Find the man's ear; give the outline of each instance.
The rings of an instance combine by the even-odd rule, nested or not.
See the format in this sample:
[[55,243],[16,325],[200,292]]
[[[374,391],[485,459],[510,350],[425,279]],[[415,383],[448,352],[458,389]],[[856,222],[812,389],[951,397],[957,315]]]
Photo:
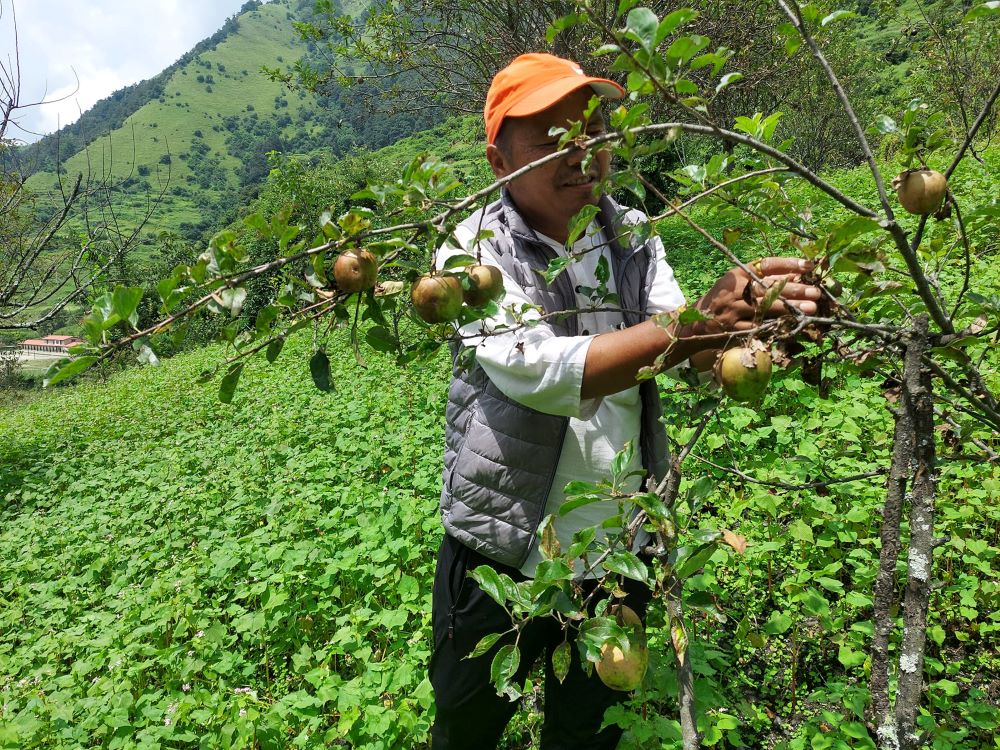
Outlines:
[[502,151],[495,144],[489,144],[486,148],[486,158],[497,178],[505,177],[511,170],[507,160]]

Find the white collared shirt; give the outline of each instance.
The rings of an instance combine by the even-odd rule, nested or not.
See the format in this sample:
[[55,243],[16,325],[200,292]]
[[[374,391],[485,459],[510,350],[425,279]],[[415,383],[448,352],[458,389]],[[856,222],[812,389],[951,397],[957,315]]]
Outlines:
[[[636,448],[633,468],[642,468],[639,441],[641,406],[638,385],[601,398],[582,399],[580,395],[587,350],[596,335],[623,327],[623,315],[615,310],[586,310],[578,316],[578,336],[558,336],[545,321],[531,327],[519,327],[511,311],[532,304],[524,290],[507,274],[503,274],[505,290],[498,315],[460,328],[466,345],[476,347],[476,359],[496,386],[511,399],[542,412],[571,418],[544,514],[557,513],[565,497],[564,488],[569,481],[597,482],[609,477],[612,459],[630,440]],[[597,271],[602,254],[611,268],[611,259],[604,233],[596,221],[571,249],[576,260],[565,269],[577,294],[578,308],[593,308],[593,302],[580,287],[598,288]],[[686,303],[657,236],[648,243],[654,253],[654,275],[648,292],[647,313],[652,314],[674,310]],[[610,501],[586,505],[555,519],[555,531],[562,547],[568,546],[576,530],[595,525],[617,512],[617,506]],[[443,249],[437,258],[440,269],[453,254],[475,254],[472,231],[460,226],[455,235],[460,247]],[[536,564],[543,559],[536,543],[521,571],[528,576],[533,576]],[[486,242],[480,245],[481,263],[503,268]],[[562,244],[540,234],[538,238],[551,246],[559,256],[568,254]],[[613,274],[609,274],[607,292],[616,293]],[[532,311],[523,317],[537,318],[541,315]],[[638,489],[639,480],[636,476],[633,489]]]

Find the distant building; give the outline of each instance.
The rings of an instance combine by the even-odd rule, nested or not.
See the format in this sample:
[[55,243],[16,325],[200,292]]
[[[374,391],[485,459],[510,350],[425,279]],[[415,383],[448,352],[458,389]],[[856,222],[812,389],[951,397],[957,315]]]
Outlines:
[[78,337],[65,335],[50,335],[40,339],[30,339],[22,341],[20,345],[20,352],[23,358],[35,358],[67,356],[69,347],[84,343],[82,339]]

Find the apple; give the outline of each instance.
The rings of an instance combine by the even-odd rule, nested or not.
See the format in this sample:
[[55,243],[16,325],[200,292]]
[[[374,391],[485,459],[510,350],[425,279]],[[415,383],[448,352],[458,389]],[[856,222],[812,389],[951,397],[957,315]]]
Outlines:
[[378,264],[374,255],[364,248],[357,250],[348,250],[341,253],[335,262],[333,272],[337,287],[342,291],[348,293],[360,292],[374,287],[377,278]]
[[433,324],[455,319],[458,315],[462,305],[463,298],[461,282],[457,276],[446,276],[434,274],[423,274],[411,288],[411,300],[418,314],[425,322]]
[[596,672],[603,683],[611,689],[623,691],[632,691],[640,686],[648,665],[649,653],[642,622],[637,613],[626,605],[616,605],[611,609],[618,623],[629,633],[629,648],[626,654],[617,645],[605,644],[601,650],[601,659],[596,664]]
[[939,172],[925,168],[905,171],[891,181],[900,203],[907,212],[917,215],[924,215],[932,213],[938,210],[947,192],[947,181],[944,175]]
[[758,400],[763,394],[771,377],[772,362],[770,353],[761,342],[751,342],[751,345],[732,348],[722,353],[716,362],[714,370],[715,379],[727,395],[736,401],[745,402]]
[[503,295],[504,289],[502,275],[500,269],[491,265],[475,265],[465,268],[468,278],[469,289],[463,289],[463,296],[465,303],[471,306],[479,307]]

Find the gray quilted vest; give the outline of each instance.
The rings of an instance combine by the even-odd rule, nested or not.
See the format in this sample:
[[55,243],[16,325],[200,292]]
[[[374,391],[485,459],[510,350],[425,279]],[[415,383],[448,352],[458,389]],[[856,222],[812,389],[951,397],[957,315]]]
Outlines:
[[[527,559],[543,516],[570,418],[542,413],[508,398],[493,384],[479,365],[466,371],[454,366],[446,411],[446,440],[441,508],[443,524],[448,533],[471,548],[503,564],[520,568]],[[556,253],[529,228],[504,190],[502,197],[462,223],[474,231],[489,228],[495,235],[486,241],[493,244],[505,272],[519,283],[531,299],[547,313],[575,309],[577,297],[567,274],[560,274],[550,286],[541,275]],[[599,220],[610,243],[613,273],[627,326],[632,326],[645,319],[646,300],[652,271],[651,252],[645,244],[624,248],[616,240],[623,220],[633,220],[640,212],[627,213],[609,198],[601,197]],[[669,459],[665,432],[660,421],[662,411],[655,381],[647,380],[640,384],[642,411],[640,444],[643,466],[654,477],[665,476]],[[578,335],[576,314],[547,320],[558,335]]]

